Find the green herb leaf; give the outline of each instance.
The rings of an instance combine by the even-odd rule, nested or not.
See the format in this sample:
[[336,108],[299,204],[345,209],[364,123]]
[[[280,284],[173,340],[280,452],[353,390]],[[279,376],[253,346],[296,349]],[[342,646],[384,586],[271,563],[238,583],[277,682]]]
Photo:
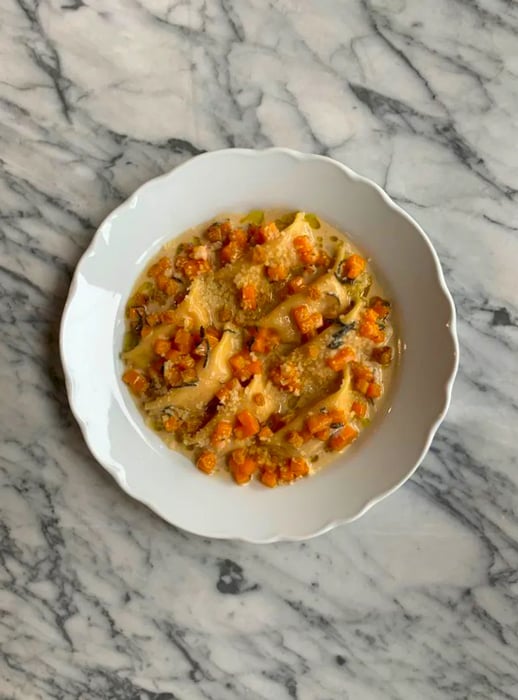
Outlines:
[[344,324],[333,334],[330,341],[327,346],[328,348],[333,349],[337,349],[343,346],[345,335],[356,327],[354,322]]
[[128,352],[132,350],[138,343],[138,336],[131,331],[127,331],[124,335],[123,342],[123,352]]
[[147,281],[140,285],[137,290],[136,293],[148,297],[152,296],[153,291],[154,287],[153,283],[149,281]]
[[297,212],[291,212],[280,217],[275,221],[277,228],[281,231],[285,229],[293,223],[295,219]]
[[307,223],[314,229],[318,229],[321,227],[321,223],[317,217],[314,213],[306,213],[304,218]]
[[254,225],[259,226],[263,223],[264,219],[264,211],[260,210],[251,210],[246,216],[241,219],[240,223],[250,223]]
[[160,431],[164,430],[163,422],[162,421],[159,416],[152,416],[151,418],[150,416],[148,423],[151,428],[155,431]]
[[372,276],[366,273],[363,273],[365,276],[363,284],[364,284],[364,287],[361,292],[361,297],[366,298],[370,291],[372,284]]

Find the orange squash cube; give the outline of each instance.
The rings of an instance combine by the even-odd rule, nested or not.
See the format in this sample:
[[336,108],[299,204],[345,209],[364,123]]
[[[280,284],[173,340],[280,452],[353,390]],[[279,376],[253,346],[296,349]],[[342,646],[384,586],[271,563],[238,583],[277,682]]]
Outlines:
[[333,451],[339,451],[347,446],[356,439],[358,435],[358,431],[351,426],[348,425],[333,434],[329,440],[329,448]]
[[133,393],[138,396],[147,391],[149,386],[149,382],[147,378],[140,372],[134,369],[128,369],[123,375],[122,379],[129,387],[132,392]]
[[216,465],[216,456],[213,452],[209,451],[204,451],[199,457],[196,463],[197,468],[201,471],[207,474],[211,474],[214,470]]
[[344,369],[347,364],[355,359],[355,352],[351,347],[347,346],[340,349],[332,356],[326,360],[326,364],[334,371],[340,371]]

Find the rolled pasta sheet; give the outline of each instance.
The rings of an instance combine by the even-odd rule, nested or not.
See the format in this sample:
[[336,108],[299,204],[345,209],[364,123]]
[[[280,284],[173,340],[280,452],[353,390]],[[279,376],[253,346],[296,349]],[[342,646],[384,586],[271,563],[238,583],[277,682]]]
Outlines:
[[[278,410],[279,391],[261,375],[255,375],[251,382],[245,388],[241,387],[235,392],[232,400],[228,403],[219,407],[217,412],[206,425],[192,435],[185,437],[185,443],[205,447],[210,446],[210,439],[218,423],[223,420],[233,423],[236,416],[241,411],[248,410],[256,417],[260,424],[264,424],[272,414]],[[253,443],[256,438],[252,437],[241,440],[233,439],[231,447],[226,447],[222,444],[218,449],[218,454],[224,455],[231,449]],[[264,398],[264,404],[258,405],[254,399],[260,393]]]
[[313,246],[315,242],[313,230],[306,221],[304,212],[299,212],[292,224],[283,230],[278,237],[262,245],[262,249],[264,254],[264,265],[269,265],[280,264],[289,269],[296,267],[299,262],[298,254],[294,242],[297,237],[305,235]]
[[342,284],[347,286],[349,295],[351,299],[358,302],[363,298],[367,296],[372,284],[372,276],[366,271],[363,272],[353,281],[343,277],[341,273],[342,266],[352,251],[346,243],[342,243],[336,254],[334,264],[332,270],[337,280]]
[[274,290],[268,276],[265,272],[272,266],[281,267],[288,271],[297,266],[300,262],[294,244],[295,238],[303,235],[308,237],[312,245],[315,243],[313,231],[304,219],[304,213],[297,215],[293,223],[272,240],[256,247],[256,251],[261,249],[260,262],[254,262],[252,254],[246,255],[236,262],[221,269],[209,283],[212,297],[219,299],[221,303],[227,302],[242,290],[247,285],[252,285],[255,291],[257,304],[255,309],[243,310],[238,304],[235,317],[238,323],[253,323],[271,309],[275,302]]
[[351,297],[349,291],[345,285],[339,282],[334,273],[330,272],[319,277],[313,282],[312,287],[315,291],[316,298],[309,297],[306,291],[290,296],[259,321],[260,326],[277,330],[283,343],[300,342],[301,335],[292,315],[293,310],[300,306],[306,306],[310,313],[319,313],[326,317],[336,317],[347,308],[351,301]]
[[[243,410],[250,410],[263,426],[274,413],[283,413],[290,410],[301,410],[313,402],[316,395],[331,391],[338,386],[338,374],[322,364],[321,357],[338,326],[332,326],[314,339],[292,351],[283,361],[300,367],[300,377],[302,388],[301,394],[296,396],[275,386],[269,379],[262,374],[255,375],[252,380],[245,388],[241,387],[234,392],[233,399],[223,406],[219,407],[215,416],[202,428],[193,435],[185,437],[186,443],[202,446],[208,446],[212,432],[220,420],[226,420],[233,422],[237,413]],[[310,359],[309,345],[315,350],[313,359]],[[257,397],[262,398],[259,404]],[[246,444],[249,440],[241,444]]]
[[201,278],[197,278],[193,282],[188,294],[185,298],[171,314],[170,322],[156,326],[148,335],[140,339],[139,343],[130,351],[123,353],[123,359],[130,365],[139,369],[146,369],[154,355],[153,350],[154,343],[160,338],[168,338],[178,327],[191,328],[209,327],[213,322],[210,310],[210,303],[206,293],[205,287]]
[[274,452],[279,452],[291,456],[300,456],[307,460],[321,452],[323,448],[323,442],[315,438],[308,441],[298,449],[286,441],[290,432],[300,432],[304,427],[305,422],[310,415],[317,414],[323,410],[328,411],[335,409],[344,410],[346,417],[350,413],[353,396],[351,385],[351,369],[347,366],[343,373],[342,381],[338,390],[315,403],[309,409],[299,411],[291,421],[276,433],[270,444]]
[[202,411],[223,384],[229,380],[232,375],[228,359],[239,350],[241,345],[240,336],[232,329],[226,329],[217,345],[213,348],[205,367],[200,370],[197,382],[191,386],[170,389],[164,396],[145,404],[145,409],[151,413],[157,412],[169,408],[177,408],[186,409],[193,413]]

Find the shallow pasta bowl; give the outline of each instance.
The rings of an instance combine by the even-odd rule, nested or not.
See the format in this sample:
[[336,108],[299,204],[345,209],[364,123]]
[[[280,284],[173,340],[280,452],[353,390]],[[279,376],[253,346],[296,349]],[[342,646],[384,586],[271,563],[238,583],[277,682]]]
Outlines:
[[[205,154],[144,185],[103,222],[76,269],[62,320],[60,346],[70,404],[91,452],[128,494],[144,503],[170,523],[200,535],[260,542],[312,537],[358,517],[408,479],[421,462],[448,407],[458,360],[454,305],[445,284],[438,257],[424,231],[375,184],[329,158],[276,148],[263,151],[232,149]],[[352,448],[313,476],[272,490],[253,483],[239,488],[230,479],[202,474],[183,456],[171,450],[147,426],[121,379],[125,304],[136,278],[164,243],[189,228],[226,211],[240,212],[278,207],[314,212],[347,234],[372,261],[372,266],[394,304],[397,330],[401,340],[401,353],[394,381],[383,411]]]

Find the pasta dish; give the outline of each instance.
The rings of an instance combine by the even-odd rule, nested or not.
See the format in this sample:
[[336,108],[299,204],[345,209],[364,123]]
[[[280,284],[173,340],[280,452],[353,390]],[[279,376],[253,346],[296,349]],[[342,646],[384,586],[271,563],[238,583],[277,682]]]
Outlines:
[[371,421],[387,388],[396,347],[391,318],[391,305],[380,291],[368,261],[344,235],[312,213],[273,211],[251,211],[247,216],[230,214],[200,226],[165,245],[135,285],[126,307],[126,331],[122,356],[124,367],[123,377],[149,425],[173,448],[187,454],[201,472],[229,471],[237,485],[255,479],[269,488],[305,477],[350,446]]

